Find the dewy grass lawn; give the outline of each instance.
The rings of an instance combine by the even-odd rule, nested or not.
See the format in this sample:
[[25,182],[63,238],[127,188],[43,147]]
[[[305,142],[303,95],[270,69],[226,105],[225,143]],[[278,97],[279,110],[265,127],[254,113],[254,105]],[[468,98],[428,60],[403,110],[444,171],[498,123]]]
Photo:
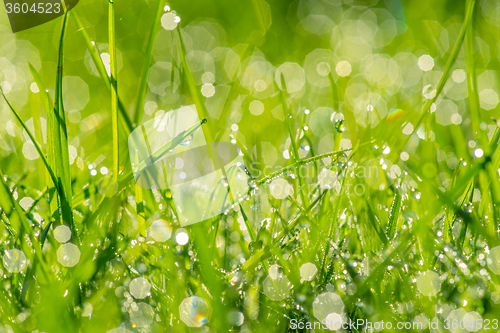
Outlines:
[[[106,1],[86,0],[54,21],[14,34],[9,31],[7,14],[0,10],[0,114],[0,227],[1,231],[0,332],[274,332],[367,331],[497,332],[500,315],[500,202],[499,101],[498,97],[500,2],[483,0],[451,1],[350,0],[148,1]],[[227,142],[239,152],[230,158],[210,142]],[[202,221],[185,220],[182,216],[213,216]],[[227,165],[210,178],[211,165]]]

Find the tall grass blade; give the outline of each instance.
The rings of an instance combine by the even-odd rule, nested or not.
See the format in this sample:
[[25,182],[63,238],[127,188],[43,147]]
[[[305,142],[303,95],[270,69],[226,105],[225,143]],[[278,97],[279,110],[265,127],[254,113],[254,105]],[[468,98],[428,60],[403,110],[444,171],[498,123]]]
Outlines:
[[[111,81],[109,77],[104,64],[99,54],[96,44],[92,41],[87,32],[85,28],[81,22],[75,10],[71,10],[70,13],[75,21],[77,25],[78,29],[82,34],[84,41],[96,68],[108,91],[111,93]],[[123,130],[124,129],[128,135],[135,129],[130,118],[121,100],[118,97],[118,104],[119,110],[121,117]]]
[[[160,24],[165,2],[165,0],[156,0],[158,1],[154,19],[149,38],[143,70],[141,78],[141,82],[139,90],[138,100],[137,101],[134,119],[134,123],[138,126],[141,122],[144,110],[144,102],[147,90],[148,84],[148,79],[151,62],[152,55],[156,37]],[[173,76],[174,71],[172,71]]]
[[119,144],[118,121],[118,114],[117,69],[116,44],[115,18],[114,7],[114,0],[109,0],[108,13],[108,33],[109,43],[110,65],[110,71],[111,75],[110,79],[111,93],[111,107],[112,129],[113,155],[113,179],[118,182],[119,170]]
[[60,36],[56,80],[54,103],[54,112],[47,115],[48,120],[47,143],[49,162],[54,170],[57,179],[56,183],[56,187],[60,189],[60,202],[62,219],[72,230],[73,237],[77,239],[77,231],[74,225],[72,211],[72,194],[70,170],[67,129],[64,109],[62,92],[64,41],[68,20],[68,12],[66,12],[63,19]]
[[[289,109],[287,105],[285,93],[287,91],[285,79],[283,73],[281,73],[280,78],[281,82],[280,97],[286,124],[290,138],[294,162],[297,163],[300,161],[295,135],[293,133],[292,126],[291,122],[292,116]],[[297,164],[296,168],[296,172],[299,184],[299,191],[302,202],[302,204],[305,207],[309,204],[305,193],[303,180],[301,176],[300,168],[300,164]]]
[[391,209],[390,211],[388,223],[386,232],[388,240],[390,241],[394,239],[397,229],[399,213],[401,205],[402,199],[402,197],[398,189],[395,189],[395,194]]
[[40,146],[36,139],[26,124],[15,110],[5,95],[3,90],[0,85],[0,93],[3,97],[9,108],[19,122],[30,138],[37,151],[43,162],[48,172],[53,183],[57,186],[58,182],[55,174]]
[[[427,101],[424,105],[421,113],[417,121],[414,125],[412,133],[403,141],[401,148],[405,147],[410,139],[413,135],[418,129],[423,120],[429,113],[431,107],[436,101],[440,95],[449,77],[450,71],[460,51],[465,38],[466,32],[472,21],[474,10],[475,0],[470,0],[467,4],[464,22],[461,29],[457,40],[454,46],[443,71],[443,73],[437,85],[436,89],[435,96]],[[394,152],[402,150],[400,149],[398,150],[394,150]],[[393,155],[393,156],[397,158],[397,155]]]

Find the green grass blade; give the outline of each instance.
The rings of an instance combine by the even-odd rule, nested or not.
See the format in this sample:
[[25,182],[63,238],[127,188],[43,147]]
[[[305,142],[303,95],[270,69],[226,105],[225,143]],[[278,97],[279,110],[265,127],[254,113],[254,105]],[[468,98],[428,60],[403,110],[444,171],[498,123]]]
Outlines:
[[46,277],[48,277],[47,273],[46,262],[42,254],[42,250],[41,245],[35,234],[32,226],[23,213],[23,210],[13,196],[12,192],[11,192],[7,183],[6,183],[3,171],[0,168],[0,183],[1,185],[0,189],[7,194],[7,196],[12,206],[17,213],[23,227],[27,232],[32,241],[31,244],[35,253],[35,255],[38,260],[42,265],[42,271]]
[[[92,59],[96,67],[98,72],[106,87],[111,94],[111,82],[106,70],[105,66],[99,54],[96,44],[92,41],[87,32],[85,28],[81,22],[75,10],[71,10],[70,13],[75,21],[77,25],[78,29],[82,34],[85,43]],[[130,118],[123,104],[118,97],[118,105],[123,127],[127,134],[129,134],[133,131],[134,127]]]
[[3,97],[9,108],[12,112],[23,128],[27,133],[36,149],[44,164],[49,174],[51,179],[57,187],[58,182],[54,172],[40,146],[26,124],[15,110],[5,95],[2,88],[0,86],[0,93]]
[[134,122],[137,126],[141,122],[144,110],[144,102],[147,90],[148,84],[148,78],[151,62],[152,55],[156,37],[160,24],[164,6],[166,0],[158,0],[157,6],[153,23],[150,33],[146,54],[144,66],[141,78],[141,82],[139,92],[135,113]]
[[[480,124],[481,120],[480,113],[479,97],[477,89],[476,66],[475,67],[474,50],[475,37],[474,30],[474,20],[471,16],[471,20],[467,27],[465,40],[466,52],[467,75],[468,97],[472,126],[475,136],[483,147],[487,147],[487,140],[486,135],[483,130],[480,129]],[[474,8],[475,4],[475,0],[467,0],[468,5]]]
[[[466,33],[468,28],[471,24],[473,16],[475,0],[471,0],[466,6],[466,10],[464,22],[460,31],[459,36],[454,46],[446,64],[441,77],[436,88],[436,93],[434,97],[430,99],[424,104],[423,109],[417,121],[414,125],[413,132],[402,142],[401,148],[405,147],[410,139],[413,135],[418,130],[419,126],[422,122],[426,115],[428,115],[431,107],[439,97],[449,77],[450,71],[460,51],[465,38]],[[398,158],[397,154],[393,153],[395,158]],[[402,149],[394,150],[394,152],[401,151]]]
[[394,239],[397,229],[399,213],[402,201],[402,197],[398,189],[395,189],[395,194],[390,213],[386,232],[387,233],[387,237],[389,241]]
[[64,41],[68,20],[68,12],[66,12],[63,19],[60,36],[57,67],[54,103],[54,112],[47,115],[48,119],[47,136],[49,161],[54,169],[57,180],[56,185],[60,190],[60,196],[61,213],[64,223],[70,226],[74,238],[77,239],[77,231],[74,225],[72,211],[72,193],[70,169],[67,130],[65,114],[63,102],[62,89],[64,54]]
[[43,105],[45,109],[46,113],[52,112],[53,108],[53,103],[50,96],[47,92],[45,86],[42,81],[40,76],[36,69],[33,67],[31,63],[29,63],[29,65],[30,71],[36,84],[39,89],[40,93],[40,97]]
[[110,69],[111,75],[110,79],[111,91],[111,107],[113,152],[113,177],[116,182],[118,180],[119,172],[119,144],[118,121],[118,108],[117,75],[116,39],[114,4],[114,0],[109,0],[108,11],[108,33],[109,43],[110,65]]
[[[289,109],[287,105],[285,93],[287,91],[286,84],[283,73],[281,73],[280,78],[281,82],[280,97],[284,115],[285,115],[285,122],[287,127],[291,142],[293,157],[295,163],[298,163],[300,160],[296,141],[295,136],[293,132],[291,122],[292,116]],[[307,197],[304,189],[305,187],[301,175],[300,168],[300,164],[297,164],[296,169],[297,178],[299,183],[299,193],[303,204],[305,208],[308,204]]]

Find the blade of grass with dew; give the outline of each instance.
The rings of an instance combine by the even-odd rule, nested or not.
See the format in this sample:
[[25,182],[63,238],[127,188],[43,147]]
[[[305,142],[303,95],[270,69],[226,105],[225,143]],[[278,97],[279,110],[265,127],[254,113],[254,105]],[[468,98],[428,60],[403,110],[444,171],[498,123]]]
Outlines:
[[[388,244],[389,242],[388,238],[384,232],[378,218],[376,216],[373,209],[369,203],[370,202],[364,201],[363,202],[365,207],[364,209],[368,217],[368,220],[378,236],[384,245]],[[361,214],[355,212],[355,216],[361,216]]]
[[[292,230],[296,227],[304,213],[307,213],[313,209],[324,197],[328,190],[324,190],[318,195],[312,198],[313,200],[305,210],[299,210],[299,212],[295,217],[291,219],[289,225],[276,236],[273,243],[277,244]],[[260,262],[268,258],[272,253],[265,249],[261,249],[254,254],[250,259],[243,264],[242,269],[243,271],[247,271],[256,266]],[[350,149],[319,155],[308,159],[304,159],[299,161],[300,164],[313,162],[317,160],[343,153],[347,151],[352,151],[351,156],[353,156],[358,151],[359,147],[372,143],[371,142],[361,144],[357,143],[355,147]],[[263,178],[257,183],[259,186],[275,176],[283,173],[290,169],[295,167],[295,164],[282,169]],[[315,188],[319,188],[318,184]],[[228,277],[232,277],[231,273]]]
[[395,187],[395,194],[391,209],[390,211],[389,218],[386,231],[388,240],[391,241],[394,239],[397,229],[398,221],[399,217],[399,213],[402,201],[402,197],[399,190]]
[[[291,122],[292,116],[289,109],[287,105],[285,93],[287,91],[285,79],[283,73],[280,73],[281,90],[279,88],[280,97],[284,115],[285,117],[285,121],[291,142],[293,157],[295,163],[300,162],[300,157],[298,151],[297,146],[293,132]],[[303,181],[300,170],[300,163],[295,169],[297,176],[299,184],[299,193],[304,207],[308,207],[308,202]]]
[[141,80],[137,102],[136,107],[134,119],[134,123],[138,126],[141,122],[144,110],[144,102],[147,90],[148,84],[148,79],[151,62],[152,55],[156,37],[160,24],[165,2],[165,0],[156,0],[158,1],[152,27],[150,32],[144,65],[142,73]]
[[[180,31],[177,28],[175,35],[177,37],[178,47],[177,49],[180,54],[181,61],[188,87],[195,104],[199,119],[203,119],[205,123],[209,120],[209,115],[205,105],[201,100],[200,91],[196,87],[195,80],[187,62],[185,48]],[[202,128],[211,161],[213,161],[214,165],[223,165],[218,154],[213,154],[211,147],[211,143],[214,142],[214,137],[209,126],[203,126]],[[227,190],[231,204],[235,203],[231,188],[228,183]],[[227,175],[224,165],[221,169],[223,176],[227,181]]]
[[[483,152],[489,155],[493,155],[492,146],[488,142],[487,134],[481,127],[481,121],[479,97],[477,82],[475,59],[475,50],[474,46],[475,40],[475,21],[473,17],[471,22],[467,28],[465,44],[466,44],[466,57],[467,70],[466,72],[467,76],[468,98],[472,126],[474,133],[474,135],[480,144],[482,149],[487,151]],[[494,169],[491,163],[486,163],[486,170],[489,175],[489,183],[491,186],[491,194],[493,201],[496,205],[500,205],[500,181],[498,178],[497,169]],[[476,6],[475,0],[467,0],[470,6]],[[480,176],[480,183],[488,183],[488,180]],[[484,190],[487,190],[486,185]]]
[[41,264],[42,272],[46,279],[49,279],[48,271],[45,259],[43,256],[43,252],[39,241],[37,238],[31,225],[24,214],[23,215],[23,210],[13,196],[13,195],[5,181],[5,176],[2,170],[0,169],[0,178],[1,189],[7,197],[18,216],[24,229],[28,232],[28,235],[31,240],[30,244],[32,247],[36,257]]
[[67,130],[65,114],[63,103],[63,94],[62,90],[64,54],[64,40],[69,16],[67,11],[63,19],[60,35],[57,68],[54,104],[54,113],[47,114],[48,120],[47,141],[49,161],[52,165],[57,179],[57,186],[61,191],[60,200],[62,220],[72,229],[72,238],[78,242],[78,234],[73,220],[72,209],[72,193],[70,169]]
[[[463,196],[458,206],[460,208],[464,205],[466,201],[471,202],[472,200],[473,193],[474,187],[474,180],[471,180],[470,184]],[[464,220],[464,222],[457,243],[458,247],[462,253],[465,251],[463,251],[467,230],[469,220]]]
[[109,43],[110,65],[111,106],[112,130],[113,154],[113,178],[116,183],[118,181],[119,173],[119,144],[118,121],[118,94],[117,75],[116,38],[115,23],[114,0],[108,0],[108,35]]
[[[81,33],[88,50],[95,66],[109,93],[111,93],[111,82],[107,72],[104,64],[99,54],[96,44],[92,41],[87,32],[85,28],[82,24],[78,15],[77,14],[75,9],[69,11],[77,25],[78,29]],[[120,98],[118,98],[118,106],[120,113],[122,122],[121,123],[124,130],[129,134],[135,129],[130,118]]]
[[[29,63],[30,71],[36,84],[39,89],[39,95],[46,113],[49,124],[49,128],[53,128],[52,127],[50,122],[54,120],[53,119],[54,106],[50,96],[45,87],[41,78],[39,74],[33,66]],[[60,199],[55,200],[53,191],[52,189],[49,193],[49,199],[54,197],[49,203],[51,215],[59,209],[59,204],[58,202]],[[50,132],[47,136],[47,151],[54,152],[54,139]],[[56,167],[55,158],[54,159],[55,154],[49,154],[49,161],[51,166],[54,171]],[[59,184],[54,182],[54,180],[52,180],[53,187],[52,188],[56,190],[59,195],[61,195],[61,192],[58,188]]]
[[30,138],[37,151],[43,162],[49,174],[52,181],[55,185],[59,192],[63,192],[56,186],[59,184],[55,174],[46,157],[37,141],[24,121],[20,117],[19,115],[12,106],[5,95],[2,88],[0,86],[0,93],[3,97],[8,106]]
[[[139,174],[151,165],[155,163],[163,157],[164,155],[177,146],[196,131],[199,127],[206,123],[205,119],[200,122],[192,126],[188,129],[184,131],[160,148],[155,152],[147,159],[141,162],[135,169],[135,173]],[[127,172],[123,172],[119,177],[118,182],[118,191],[120,191],[124,188],[129,185],[130,181],[134,180],[134,173],[131,169]],[[83,191],[77,194],[73,199],[75,207],[83,203],[86,197],[87,190],[83,190]]]

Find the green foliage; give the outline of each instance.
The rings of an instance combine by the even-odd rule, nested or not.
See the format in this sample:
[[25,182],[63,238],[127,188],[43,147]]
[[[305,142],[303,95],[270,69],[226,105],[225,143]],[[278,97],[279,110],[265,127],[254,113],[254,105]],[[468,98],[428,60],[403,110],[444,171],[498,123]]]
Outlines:
[[[171,1],[91,1],[83,2],[58,20],[16,35],[4,33],[5,17],[0,17],[0,40],[11,49],[0,47],[0,112],[4,120],[0,132],[0,253],[2,257],[0,299],[0,332],[231,332],[304,332],[313,330],[294,328],[290,320],[317,325],[325,318],[395,322],[438,321],[441,328],[453,317],[490,320],[492,329],[500,311],[499,171],[500,165],[499,139],[498,66],[499,52],[493,27],[500,26],[494,13],[500,6],[486,1],[371,1]],[[228,141],[239,147],[249,179],[247,196],[238,201],[227,183],[231,207],[217,217],[182,227],[171,189],[144,189],[135,184],[127,144],[128,135],[147,121],[158,122],[167,111],[194,104],[201,120],[159,148],[147,144],[149,158],[136,166],[136,174],[156,163],[201,128],[207,142]],[[220,164],[218,151],[210,151],[211,161]],[[330,297],[331,304],[324,306],[320,297]]]

